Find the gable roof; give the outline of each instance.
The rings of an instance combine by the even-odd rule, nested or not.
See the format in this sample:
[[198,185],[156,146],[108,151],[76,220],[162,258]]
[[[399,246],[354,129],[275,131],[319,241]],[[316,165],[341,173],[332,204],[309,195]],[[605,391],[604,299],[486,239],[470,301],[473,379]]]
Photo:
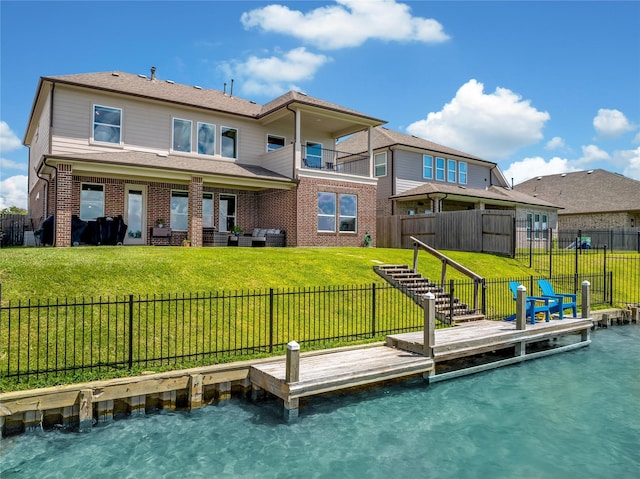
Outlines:
[[640,182],[626,177],[620,174],[600,169],[544,176],[539,176],[514,186],[516,190],[559,205],[563,207],[559,214],[575,214],[598,213],[628,211],[640,211]]
[[293,103],[304,104],[341,113],[360,117],[371,121],[376,124],[384,123],[384,121],[344,107],[297,92],[289,92],[262,106],[253,101],[243,99],[225,92],[213,89],[206,89],[196,85],[192,86],[176,83],[172,81],[127,73],[113,71],[59,76],[41,77],[38,91],[40,91],[43,82],[47,82],[77,86],[110,92],[135,96],[151,100],[156,100],[190,106],[257,119],[263,117],[276,110],[284,108]]
[[[373,150],[395,146],[415,148],[453,155],[491,164],[496,165],[494,163],[455,149],[451,148],[414,136],[405,134],[380,126],[373,128]],[[366,152],[368,148],[368,133],[364,131],[355,134],[339,143],[345,147],[346,151],[351,151],[361,153]]]
[[539,198],[534,197],[527,194],[503,187],[495,186],[491,186],[486,189],[478,189],[438,183],[425,183],[421,185],[394,196],[391,198],[398,199],[414,199],[418,197],[429,197],[429,195],[438,193],[447,195],[448,199],[463,198],[475,198],[491,200],[502,202],[545,207],[549,208],[558,209],[557,205]]

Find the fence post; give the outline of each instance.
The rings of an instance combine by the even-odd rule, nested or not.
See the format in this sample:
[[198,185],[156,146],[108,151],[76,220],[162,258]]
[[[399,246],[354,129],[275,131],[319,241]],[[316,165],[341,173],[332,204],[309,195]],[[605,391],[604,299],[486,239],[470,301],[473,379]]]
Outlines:
[[553,230],[552,228],[548,228],[549,248],[549,277],[551,278],[553,274]]
[[[526,288],[524,285],[520,285],[517,287],[516,308],[516,330],[526,330]],[[531,319],[535,321],[535,317]]]
[[274,294],[274,289],[270,287],[269,294],[269,352],[271,353],[273,350],[273,342],[274,320],[273,316]]
[[129,333],[128,344],[129,348],[128,355],[128,366],[131,370],[133,366],[133,294],[129,294]]
[[453,315],[454,305],[454,296],[455,290],[454,281],[452,278],[449,282],[449,293],[450,297],[449,302],[449,320],[450,324],[453,324],[453,319],[454,313]]
[[609,271],[609,276],[610,294],[610,302],[609,300],[610,305],[613,305],[613,271]]
[[590,294],[590,282],[586,280],[582,282],[582,294],[581,317],[584,318],[588,318],[590,315],[590,301],[591,303]]
[[482,314],[486,316],[486,290],[487,288],[486,281],[483,277],[482,282],[481,291],[482,291],[481,295],[481,300]]
[[[607,271],[607,245],[604,245],[603,252],[604,256],[603,257],[603,267],[604,299],[606,303],[607,301],[608,293],[607,282],[608,284]],[[612,294],[611,292],[611,296],[612,298]]]
[[433,347],[435,343],[435,295],[430,292],[423,295],[424,324],[423,341],[423,351],[425,356],[430,358],[433,357]]
[[375,337],[376,333],[376,284],[372,282],[372,323],[371,327],[372,333],[372,337]]

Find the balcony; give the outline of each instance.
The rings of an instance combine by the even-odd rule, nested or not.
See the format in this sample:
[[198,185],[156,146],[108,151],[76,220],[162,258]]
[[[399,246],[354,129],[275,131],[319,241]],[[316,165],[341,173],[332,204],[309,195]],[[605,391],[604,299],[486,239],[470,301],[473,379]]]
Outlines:
[[363,177],[371,177],[369,155],[356,154],[321,148],[316,146],[302,145],[302,168],[310,170],[319,170]]

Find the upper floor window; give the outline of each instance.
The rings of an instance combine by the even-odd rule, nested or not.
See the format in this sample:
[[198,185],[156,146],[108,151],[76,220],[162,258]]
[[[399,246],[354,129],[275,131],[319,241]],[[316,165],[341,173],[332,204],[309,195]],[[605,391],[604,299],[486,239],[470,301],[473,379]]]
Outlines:
[[202,224],[203,228],[214,228],[214,212],[213,193],[203,193],[202,212]]
[[445,159],[441,157],[436,157],[436,180],[440,181],[444,181],[445,179]]
[[285,145],[286,139],[283,137],[272,135],[268,135],[267,138],[267,152],[268,152],[283,148]]
[[197,129],[198,154],[209,155],[213,156],[215,153],[215,124],[204,123],[198,122]]
[[90,184],[84,183],[81,185],[80,200],[80,219],[87,221],[91,220],[95,220],[99,217],[104,216],[104,186],[100,184]]
[[457,164],[456,160],[448,159],[447,162],[447,181],[450,182],[455,183],[457,180]]
[[192,151],[191,144],[191,140],[192,122],[188,120],[173,118],[173,151],[190,152]]
[[352,194],[340,194],[340,232],[356,232],[357,222],[357,196]]
[[387,155],[386,151],[381,153],[374,154],[374,176],[378,177],[382,177],[387,175]]
[[423,155],[423,178],[426,179],[433,179],[433,156],[429,155]]
[[171,208],[170,225],[173,230],[178,231],[187,231],[188,227],[188,191],[171,191]]
[[465,162],[460,161],[458,164],[458,182],[461,184],[467,184],[467,163]]
[[234,128],[226,127],[221,127],[221,156],[228,158],[237,158],[237,150],[238,130]]
[[93,112],[93,141],[121,144],[122,109],[103,106],[98,105],[94,105]]
[[320,192],[318,194],[318,232],[335,232],[336,226],[336,193]]

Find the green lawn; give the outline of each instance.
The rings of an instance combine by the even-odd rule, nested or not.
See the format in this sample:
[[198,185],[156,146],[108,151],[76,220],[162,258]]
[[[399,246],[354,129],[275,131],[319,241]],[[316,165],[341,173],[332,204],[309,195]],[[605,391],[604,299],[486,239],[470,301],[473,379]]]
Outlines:
[[[413,250],[365,248],[194,248],[172,247],[80,247],[76,248],[7,248],[0,250],[0,283],[2,287],[2,301],[30,300],[64,297],[68,298],[148,294],[183,293],[209,291],[363,284],[382,281],[373,271],[373,265],[384,263],[412,265]],[[521,276],[531,274],[530,270],[512,259],[492,255],[461,252],[443,252],[480,275],[488,278]],[[440,280],[441,263],[425,252],[420,252],[418,269],[425,276],[435,280]],[[449,268],[448,278],[465,279],[460,274]]]

